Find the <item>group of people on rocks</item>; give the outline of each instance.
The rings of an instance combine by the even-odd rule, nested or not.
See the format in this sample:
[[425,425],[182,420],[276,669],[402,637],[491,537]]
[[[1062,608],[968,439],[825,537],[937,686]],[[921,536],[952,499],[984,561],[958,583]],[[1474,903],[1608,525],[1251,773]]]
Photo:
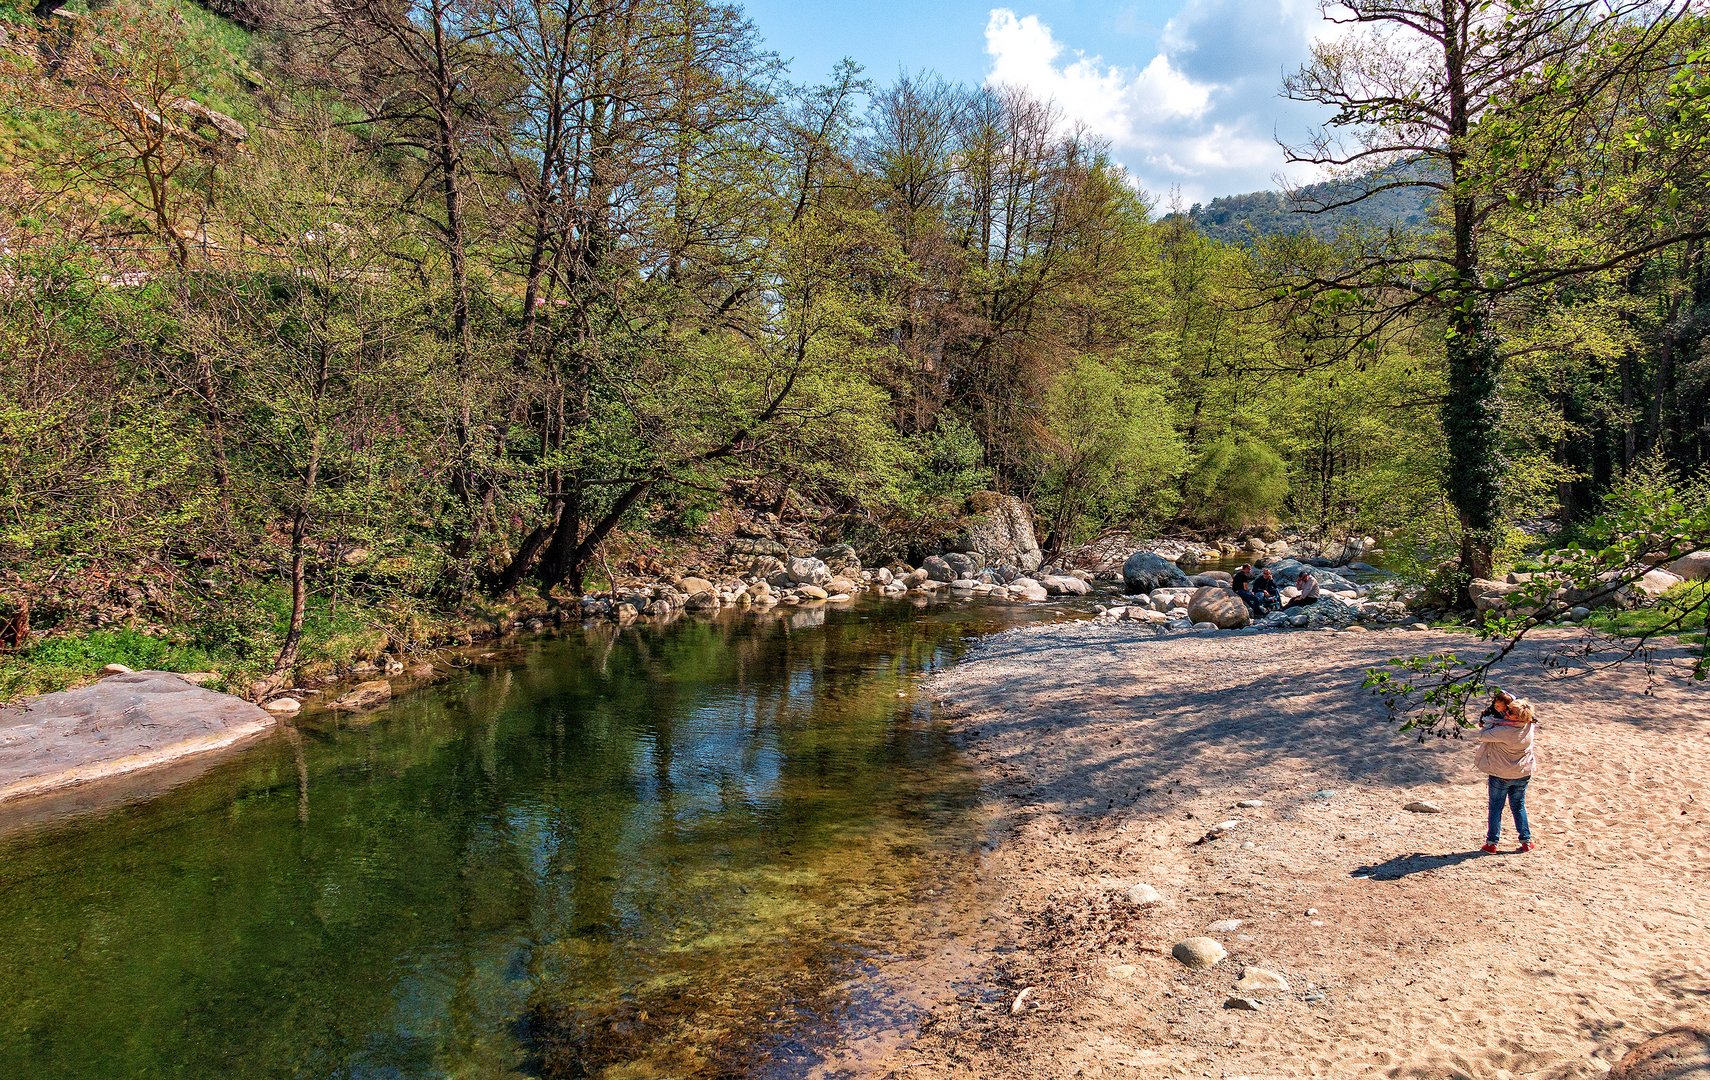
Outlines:
[[1299,593],[1284,604],[1281,597],[1281,585],[1275,578],[1272,570],[1268,568],[1256,572],[1250,563],[1241,565],[1232,576],[1232,586],[1237,596],[1242,599],[1256,620],[1272,609],[1288,610],[1318,603],[1321,589],[1316,578],[1303,567],[1295,583]]

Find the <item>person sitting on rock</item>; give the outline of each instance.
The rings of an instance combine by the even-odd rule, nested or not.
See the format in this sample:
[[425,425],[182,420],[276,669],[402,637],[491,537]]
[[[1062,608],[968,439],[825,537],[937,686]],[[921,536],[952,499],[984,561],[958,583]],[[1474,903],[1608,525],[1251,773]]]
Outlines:
[[1240,565],[1232,576],[1232,587],[1237,596],[1241,598],[1249,609],[1253,618],[1257,618],[1263,613],[1260,598],[1253,588],[1257,578],[1251,563]]
[[1316,578],[1308,571],[1302,570],[1297,579],[1298,595],[1289,600],[1282,610],[1308,606],[1318,602],[1320,595],[1320,585]]
[[1280,584],[1275,580],[1272,569],[1265,568],[1250,588],[1255,595],[1259,605],[1259,610],[1255,612],[1255,617],[1280,605]]

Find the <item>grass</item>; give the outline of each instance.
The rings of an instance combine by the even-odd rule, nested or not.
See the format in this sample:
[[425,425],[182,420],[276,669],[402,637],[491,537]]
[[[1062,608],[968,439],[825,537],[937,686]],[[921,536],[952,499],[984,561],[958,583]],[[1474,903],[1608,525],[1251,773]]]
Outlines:
[[1599,609],[1586,620],[1587,624],[1605,633],[1626,637],[1636,637],[1649,635],[1676,636],[1685,644],[1703,646],[1706,642],[1706,619],[1710,612],[1710,582],[1688,582],[1676,586],[1660,597],[1652,605],[1625,610]]
[[[203,621],[169,628],[165,634],[152,634],[127,626],[44,635],[19,652],[0,656],[0,703],[57,691],[93,680],[106,664],[117,663],[131,668],[179,672],[212,671],[221,677],[211,687],[240,693],[248,683],[270,669],[288,623],[289,599],[284,587],[276,584],[252,586],[222,601]],[[395,632],[404,637],[432,631],[408,610],[366,607],[346,599],[335,605],[323,597],[315,597],[307,610],[296,675],[305,680],[330,676],[355,662],[379,656]]]
[[46,693],[90,680],[107,664],[116,663],[139,670],[149,669],[179,672],[216,671],[222,667],[222,659],[197,646],[152,636],[130,628],[96,630],[83,634],[45,638],[0,662],[0,702]]

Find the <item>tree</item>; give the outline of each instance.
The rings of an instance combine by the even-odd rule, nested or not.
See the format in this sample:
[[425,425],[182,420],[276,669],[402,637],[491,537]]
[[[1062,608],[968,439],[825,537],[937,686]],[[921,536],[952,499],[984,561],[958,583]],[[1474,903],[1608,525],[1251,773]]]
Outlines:
[[[1354,292],[1396,317],[1415,313],[1442,321],[1449,389],[1441,413],[1448,451],[1445,486],[1461,521],[1461,572],[1466,579],[1490,575],[1504,507],[1499,404],[1503,349],[1491,320],[1493,299],[1532,285],[1617,263],[1651,248],[1641,245],[1589,263],[1579,259],[1549,267],[1492,265],[1485,248],[1494,214],[1515,202],[1544,197],[1559,144],[1569,139],[1583,105],[1655,63],[1684,7],[1637,0],[1546,0],[1491,4],[1483,0],[1343,0],[1327,6],[1327,18],[1352,26],[1346,34],[1316,43],[1312,62],[1284,83],[1288,96],[1335,109],[1326,130],[1306,146],[1289,150],[1290,160],[1372,178],[1367,183],[1318,207],[1329,211],[1400,188],[1421,187],[1439,194],[1443,227],[1439,230],[1394,230],[1337,271],[1300,273],[1290,285],[1298,293]],[[1532,125],[1530,153],[1513,153],[1520,117]],[[1392,168],[1405,160],[1416,167],[1403,173]]]

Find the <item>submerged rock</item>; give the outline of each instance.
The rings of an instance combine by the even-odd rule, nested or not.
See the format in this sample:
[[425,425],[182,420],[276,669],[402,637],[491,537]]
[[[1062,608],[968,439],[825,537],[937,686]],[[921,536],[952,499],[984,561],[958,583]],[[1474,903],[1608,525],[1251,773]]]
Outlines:
[[389,702],[392,696],[392,686],[386,679],[377,679],[360,683],[332,702],[329,707],[336,710],[355,711],[374,708]]

